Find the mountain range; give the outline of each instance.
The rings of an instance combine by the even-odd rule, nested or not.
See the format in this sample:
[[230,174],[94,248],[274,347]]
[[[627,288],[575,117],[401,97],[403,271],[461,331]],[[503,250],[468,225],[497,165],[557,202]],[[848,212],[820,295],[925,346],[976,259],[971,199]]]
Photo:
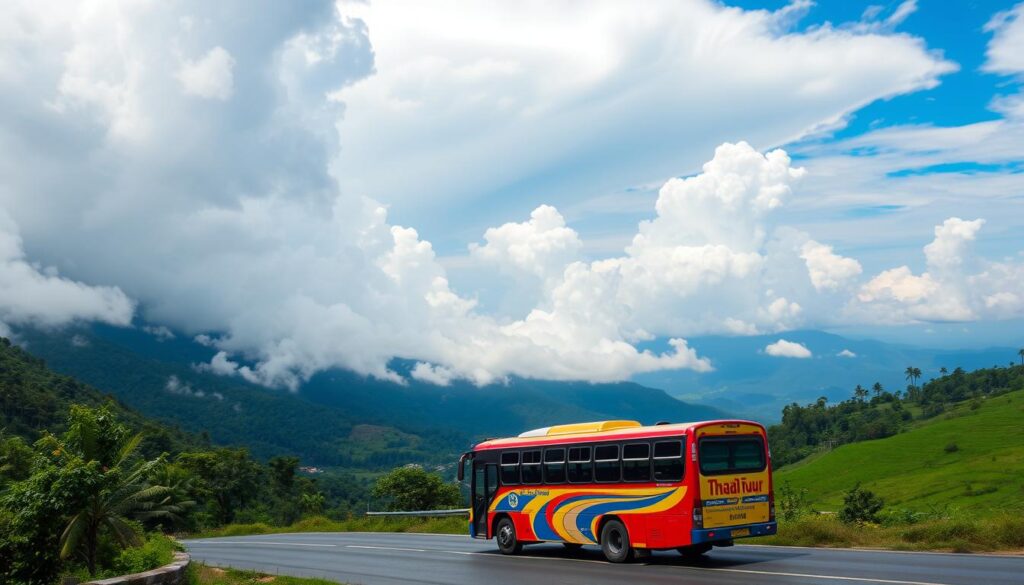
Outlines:
[[[651,424],[660,420],[683,421],[727,416],[721,409],[683,402],[660,390],[632,383],[598,384],[539,381],[512,378],[507,383],[478,387],[462,381],[443,387],[411,380],[405,385],[369,378],[347,371],[335,370],[318,373],[296,392],[254,385],[236,377],[225,377],[197,370],[193,365],[209,361],[215,351],[187,338],[148,334],[143,328],[95,327],[54,331],[27,329],[18,332],[19,342],[53,369],[110,393],[129,406],[164,423],[207,436],[213,443],[245,445],[259,458],[291,453],[309,464],[358,469],[381,469],[410,462],[444,463],[479,439],[511,435],[533,428],[573,421],[631,418]],[[396,359],[395,370],[406,373],[412,364]]]
[[[257,457],[294,454],[309,464],[352,469],[381,469],[410,462],[443,464],[481,438],[509,435],[552,424],[590,420],[633,419],[646,423],[743,416],[769,423],[777,420],[784,404],[810,402],[823,395],[834,401],[848,397],[856,383],[869,386],[877,380],[891,390],[904,387],[903,371],[909,364],[920,368],[927,377],[937,375],[939,367],[972,369],[1006,362],[1016,354],[1009,347],[967,351],[931,350],[867,340],[857,340],[818,331],[801,331],[769,336],[692,338],[689,344],[713,362],[714,372],[670,371],[639,376],[634,382],[598,384],[517,379],[481,387],[457,380],[444,387],[410,379],[405,386],[336,369],[316,374],[295,392],[258,386],[237,377],[226,377],[198,370],[194,364],[207,363],[216,351],[191,339],[146,327],[123,328],[98,325],[65,330],[18,330],[17,341],[53,369],[116,396],[122,403],[166,424],[203,435],[215,444],[246,445]],[[806,346],[812,355],[804,359],[769,356],[763,348],[782,338]],[[391,366],[406,377],[413,363],[396,359]]]
[[[685,370],[657,372],[636,376],[635,381],[646,386],[663,389],[681,399],[709,404],[735,414],[765,422],[773,422],[779,419],[782,407],[793,402],[805,404],[824,396],[833,402],[849,398],[857,384],[869,388],[877,381],[890,391],[905,389],[908,383],[903,373],[909,365],[922,370],[923,381],[940,375],[940,368],[973,370],[1018,360],[1017,348],[1003,347],[958,350],[925,348],[866,339],[855,339],[820,331],[792,331],[781,334],[740,337],[710,336],[688,338],[688,344],[710,360],[715,371],[702,373]],[[802,345],[812,354],[805,358],[771,356],[765,348],[781,339]]]

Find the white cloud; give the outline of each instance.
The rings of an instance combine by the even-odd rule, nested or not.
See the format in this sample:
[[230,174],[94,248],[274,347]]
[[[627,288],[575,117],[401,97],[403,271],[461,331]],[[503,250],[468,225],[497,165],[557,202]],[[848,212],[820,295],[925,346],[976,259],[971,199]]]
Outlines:
[[431,383],[440,386],[448,386],[454,377],[453,372],[447,368],[433,365],[422,362],[418,362],[411,372],[411,377],[417,380]]
[[[783,143],[824,126],[832,125],[872,100],[934,86],[940,76],[956,69],[912,36],[820,26],[802,33],[788,29],[807,8],[806,1],[778,12],[746,11],[705,0],[666,0],[646,2],[643,11],[614,0],[590,2],[584,19],[571,3],[512,4],[498,0],[467,4],[453,0],[427,3],[387,2],[351,5],[353,12],[366,22],[375,53],[376,73],[338,92],[347,112],[339,127],[346,145],[339,158],[339,177],[343,188],[397,204],[411,214],[441,222],[447,202],[477,202],[481,196],[520,183],[529,184],[528,206],[558,196],[601,193],[690,171],[721,141],[741,137],[758,147]],[[571,181],[557,179],[573,171]],[[901,7],[897,22],[909,12]]]
[[780,339],[776,342],[768,345],[764,348],[764,352],[770,356],[777,357],[804,359],[812,357],[812,353],[808,348],[801,344],[796,342],[791,342],[784,339]]
[[566,226],[563,216],[552,206],[543,205],[533,210],[528,221],[520,223],[507,223],[499,227],[487,229],[484,235],[485,245],[470,244],[470,252],[474,257],[497,264],[504,268],[545,278],[561,275],[566,265],[576,259],[582,246],[577,233]]
[[143,331],[155,337],[158,341],[162,342],[172,340],[176,338],[175,334],[167,327],[162,325],[157,326],[153,326],[143,326]]
[[953,217],[934,229],[934,240],[924,247],[927,270],[919,275],[914,274],[909,267],[903,266],[885,271],[864,284],[856,298],[862,304],[852,309],[854,313],[883,322],[964,321],[1005,318],[1024,314],[1024,262],[1009,260],[1001,262],[987,261],[976,256],[972,245],[984,222],[980,219],[969,221]]
[[189,95],[210,99],[225,101],[231,98],[233,91],[233,69],[236,62],[229,52],[219,46],[212,49],[203,57],[194,61],[185,61],[178,71],[177,76],[185,93]]
[[27,260],[17,226],[4,211],[0,208],[0,324],[7,333],[9,325],[26,325],[59,326],[81,320],[93,320],[118,325],[130,324],[134,311],[134,303],[118,287],[94,287],[61,276],[56,268],[40,266]]
[[801,257],[806,262],[812,284],[817,290],[832,289],[838,288],[862,272],[862,268],[859,262],[851,258],[846,258],[833,253],[833,247],[808,240],[801,249]]
[[1015,75],[1024,73],[1024,3],[1020,3],[1009,10],[997,13],[985,26],[985,30],[995,33],[986,50],[986,61],[982,68],[986,71],[1007,75]]
[[851,358],[856,358],[858,354],[848,349],[844,349],[836,354],[838,357]]
[[[140,300],[146,322],[160,323],[218,349],[204,370],[265,384],[295,387],[314,373],[335,366],[401,383],[387,365],[396,356],[420,362],[419,377],[485,383],[516,375],[555,379],[620,380],[639,372],[676,368],[712,369],[685,338],[702,332],[755,333],[839,322],[848,289],[859,285],[854,262],[799,230],[780,228],[780,213],[803,174],[782,150],[762,154],[746,143],[722,144],[700,174],[664,182],[652,216],[619,253],[597,259],[580,256],[581,239],[555,208],[537,204],[562,186],[597,193],[692,171],[724,137],[750,133],[754,144],[776,144],[831,124],[872,100],[929,87],[952,67],[911,36],[818,27],[803,33],[785,29],[798,12],[744,11],[698,0],[652,4],[641,12],[619,2],[594,3],[586,20],[562,5],[447,4],[252,3],[226,0],[213,11],[207,2],[119,4],[100,2],[54,10],[29,1],[13,4],[1,28],[0,75],[0,202],[17,220],[34,257],[88,282],[115,283],[122,289],[92,288],[33,268],[19,255],[10,264],[76,299],[75,311],[38,310],[36,320],[78,318],[128,323],[134,297]],[[416,216],[427,207],[455,215],[451,201],[514,187],[531,218],[489,230],[445,232],[461,246],[484,235],[473,256],[532,276],[531,305],[515,314],[493,314],[473,294],[454,285],[431,243],[388,217]],[[961,263],[958,274],[988,282],[981,304],[1002,315],[1017,314],[1012,266]],[[207,107],[182,89],[217,99],[236,96],[231,108]],[[637,341],[670,339],[663,352],[638,349]],[[177,76],[183,62],[198,67],[188,82]],[[985,148],[1014,152],[1009,140],[992,144]]]

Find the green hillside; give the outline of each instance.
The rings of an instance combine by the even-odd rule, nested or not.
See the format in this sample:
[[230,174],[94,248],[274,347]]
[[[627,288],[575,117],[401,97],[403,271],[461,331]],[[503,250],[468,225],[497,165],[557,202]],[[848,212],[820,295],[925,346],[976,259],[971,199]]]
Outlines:
[[115,398],[73,378],[58,374],[48,369],[44,361],[31,355],[5,338],[0,338],[0,436],[18,436],[30,443],[40,438],[43,432],[59,433],[65,430],[66,418],[72,404],[95,406],[106,405],[135,430],[143,432],[145,438],[140,450],[149,457],[165,451],[179,451],[187,447],[199,445],[199,441],[174,427],[160,424],[145,417],[123,404]]
[[926,512],[947,509],[968,510],[986,514],[1010,508],[1019,508],[1024,494],[1024,391],[1018,390],[997,396],[958,403],[944,414],[921,422],[904,432],[882,439],[851,443],[779,470],[774,474],[777,488],[787,482],[796,489],[806,489],[809,502],[821,510],[836,510],[841,507],[843,493],[857,483],[886,499],[886,507]]

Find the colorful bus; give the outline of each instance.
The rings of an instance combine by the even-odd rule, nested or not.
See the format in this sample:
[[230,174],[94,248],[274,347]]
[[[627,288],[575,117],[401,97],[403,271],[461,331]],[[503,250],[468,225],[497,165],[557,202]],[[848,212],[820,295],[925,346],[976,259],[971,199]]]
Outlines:
[[461,457],[458,468],[460,480],[469,471],[471,490],[470,534],[475,538],[494,539],[503,554],[518,554],[526,544],[558,541],[572,551],[586,545],[599,545],[608,561],[619,562],[647,556],[652,550],[677,550],[685,556],[697,557],[717,546],[729,546],[738,538],[775,534],[776,528],[770,454],[764,426],[746,420],[718,420],[701,422],[644,426],[634,421],[608,421],[554,426],[530,431],[513,438],[486,440]]

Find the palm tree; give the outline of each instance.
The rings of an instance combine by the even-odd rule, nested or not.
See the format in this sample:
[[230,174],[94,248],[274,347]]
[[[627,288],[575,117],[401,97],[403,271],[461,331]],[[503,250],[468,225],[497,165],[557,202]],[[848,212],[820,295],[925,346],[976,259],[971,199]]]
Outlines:
[[68,430],[62,442],[51,436],[46,437],[54,454],[66,462],[88,466],[97,474],[97,481],[91,484],[90,493],[84,495],[82,507],[71,517],[60,538],[60,557],[65,559],[78,552],[82,557],[91,576],[96,574],[97,549],[102,531],[108,531],[119,544],[125,547],[141,544],[140,536],[129,520],[144,521],[159,517],[172,517],[182,509],[166,499],[172,492],[168,487],[150,484],[147,480],[163,462],[163,457],[151,461],[137,460],[133,456],[142,439],[142,434],[131,435],[127,427],[116,422],[107,406],[94,409],[73,405]]
[[859,401],[863,403],[868,395],[868,390],[864,388],[858,384],[854,391],[855,398]]
[[872,387],[873,392],[876,397],[880,397],[884,389],[880,382],[875,382],[873,386]]
[[948,371],[946,367],[940,367],[940,371],[939,369],[940,374],[944,376],[948,374]]
[[916,386],[916,380],[920,378],[921,374],[921,370],[917,368],[912,366],[908,366],[905,370],[905,376],[911,386]]
[[1019,349],[1018,354],[1019,355],[1021,360],[1021,364],[1024,365],[1024,348],[1020,348],[1022,349]]

